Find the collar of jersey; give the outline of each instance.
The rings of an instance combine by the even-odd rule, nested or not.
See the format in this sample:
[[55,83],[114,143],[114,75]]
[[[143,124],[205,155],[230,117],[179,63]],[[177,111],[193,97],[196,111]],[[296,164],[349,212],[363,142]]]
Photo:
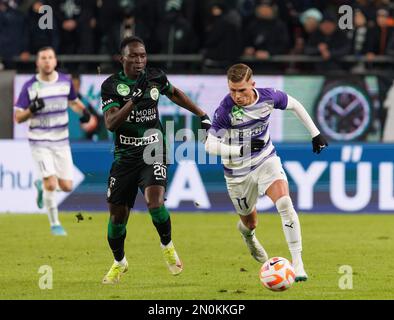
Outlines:
[[120,80],[121,80],[126,83],[130,85],[131,85],[135,84],[136,80],[129,79],[125,74],[124,71],[120,71],[122,72],[119,72],[119,76]]
[[253,90],[255,91],[257,97],[255,101],[249,105],[241,107],[244,108],[249,108],[257,104],[260,98],[260,96],[258,91],[255,87]]

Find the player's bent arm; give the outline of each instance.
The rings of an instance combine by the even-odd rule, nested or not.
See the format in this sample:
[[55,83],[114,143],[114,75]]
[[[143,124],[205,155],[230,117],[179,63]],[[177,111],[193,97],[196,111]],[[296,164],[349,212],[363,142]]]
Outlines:
[[32,112],[28,109],[15,108],[15,120],[18,124],[26,121],[31,118],[32,114]]
[[179,89],[175,87],[174,86],[172,92],[168,93],[167,96],[171,101],[185,109],[200,117],[201,117],[207,114],[205,112],[192,102],[190,98],[182,91]]
[[133,101],[129,101],[120,109],[116,107],[112,107],[105,112],[104,115],[104,119],[106,127],[109,131],[113,132],[118,128],[119,128],[122,123],[128,118],[134,106],[135,105],[131,102]]
[[207,153],[221,156],[221,157],[226,159],[240,157],[241,153],[241,150],[242,146],[233,146],[223,143],[220,139],[209,133],[205,145],[205,149]]
[[77,99],[69,101],[69,105],[74,112],[78,114],[82,115],[84,110],[86,109],[84,105],[81,101],[81,100],[77,98]]
[[303,124],[311,134],[312,138],[317,136],[321,133],[320,132],[314,123],[312,119],[301,103],[293,97],[287,94],[288,98],[288,103],[286,109],[287,110],[291,110]]

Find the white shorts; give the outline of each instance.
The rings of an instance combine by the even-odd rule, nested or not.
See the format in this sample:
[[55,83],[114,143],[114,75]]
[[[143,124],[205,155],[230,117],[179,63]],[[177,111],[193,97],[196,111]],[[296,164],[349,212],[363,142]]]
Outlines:
[[283,168],[279,156],[273,156],[265,161],[264,163],[245,176],[232,178],[233,177],[225,177],[227,185],[227,189],[237,213],[245,216],[250,214],[254,209],[258,199],[259,195],[264,195],[266,191],[275,180],[283,180],[287,181],[287,177]]
[[65,180],[73,180],[73,164],[71,150],[68,145],[66,146],[43,147],[35,146],[31,146],[32,154],[33,159],[42,178],[47,178],[51,176],[55,176],[60,179]]

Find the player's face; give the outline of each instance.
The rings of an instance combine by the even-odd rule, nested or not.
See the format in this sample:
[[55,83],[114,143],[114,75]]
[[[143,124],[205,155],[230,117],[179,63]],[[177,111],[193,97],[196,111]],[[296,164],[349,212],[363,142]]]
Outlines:
[[134,42],[125,47],[121,61],[122,62],[125,74],[130,77],[136,78],[141,71],[145,69],[147,62],[147,54],[144,46],[140,43]]
[[254,92],[255,82],[251,79],[247,80],[249,81],[244,80],[240,82],[235,83],[231,81],[228,81],[229,88],[230,90],[230,94],[234,102],[239,106],[245,106],[249,105],[253,103],[256,97],[255,90]]
[[46,75],[50,75],[55,69],[57,65],[57,61],[56,56],[54,51],[50,49],[47,50],[39,52],[36,63],[38,70],[39,73],[42,73]]

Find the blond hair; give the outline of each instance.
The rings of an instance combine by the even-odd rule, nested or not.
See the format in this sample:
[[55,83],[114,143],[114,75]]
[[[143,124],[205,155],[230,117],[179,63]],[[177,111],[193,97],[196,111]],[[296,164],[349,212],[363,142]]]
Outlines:
[[241,64],[236,64],[232,66],[228,69],[227,76],[228,80],[234,83],[242,82],[243,80],[248,81],[249,81],[253,74],[253,72],[251,68],[245,64],[239,63]]

